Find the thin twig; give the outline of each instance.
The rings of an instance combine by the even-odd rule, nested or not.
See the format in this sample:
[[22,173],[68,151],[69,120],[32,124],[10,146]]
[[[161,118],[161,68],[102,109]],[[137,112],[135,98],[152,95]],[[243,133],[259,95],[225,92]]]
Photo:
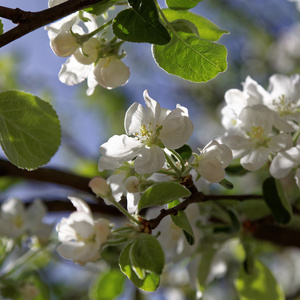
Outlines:
[[12,29],[0,35],[0,47],[4,46],[17,39],[37,29],[71,14],[77,11],[101,2],[105,0],[73,0],[65,2],[53,7],[37,12],[32,12],[24,11],[18,8],[14,9],[9,8],[0,6],[0,17],[2,17],[10,20],[18,25]]

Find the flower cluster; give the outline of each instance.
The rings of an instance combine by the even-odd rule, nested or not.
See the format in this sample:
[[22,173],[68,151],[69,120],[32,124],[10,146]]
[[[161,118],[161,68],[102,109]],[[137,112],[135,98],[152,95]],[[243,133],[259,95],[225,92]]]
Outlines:
[[1,207],[0,218],[0,236],[4,236],[8,238],[16,239],[21,237],[26,234],[30,236],[35,236],[42,242],[47,240],[50,234],[52,229],[52,225],[44,224],[42,220],[48,211],[42,201],[38,199],[34,200],[26,210],[24,203],[20,199],[16,198],[9,198],[3,202]]
[[94,261],[100,258],[100,251],[110,235],[110,226],[108,220],[101,218],[94,220],[90,208],[84,201],[79,198],[73,197],[69,197],[70,200],[76,208],[76,212],[74,212],[67,218],[62,218],[56,229],[58,233],[58,239],[63,243],[58,246],[57,251],[63,258],[71,260],[79,264],[83,265],[89,262]]
[[142,193],[156,182],[180,180],[190,174],[191,170],[196,170],[197,174],[210,182],[215,183],[222,181],[225,176],[225,169],[232,160],[231,150],[226,146],[215,141],[211,141],[203,150],[199,149],[200,153],[192,155],[187,159],[183,159],[177,150],[185,145],[192,134],[194,128],[186,108],[178,104],[174,110],[162,108],[159,103],[150,97],[146,90],[143,95],[147,108],[136,102],[130,106],[125,115],[124,125],[126,134],[116,135],[100,146],[101,155],[99,162],[99,171],[114,170],[114,174],[107,179],[106,186],[102,178],[94,178],[90,183],[91,188],[97,196],[101,196],[107,204],[119,202],[122,195],[126,194],[127,202],[127,209],[129,213],[136,213],[138,204]]
[[300,108],[300,75],[296,74],[289,77],[284,75],[276,74],[270,77],[267,91],[255,81],[248,76],[243,85],[243,90],[233,89],[226,92],[225,97],[226,105],[222,110],[222,122],[227,131],[225,135],[221,140],[233,151],[233,158],[240,158],[241,165],[246,169],[250,171],[255,171],[270,163],[270,172],[273,177],[278,178],[283,178],[294,168],[296,177],[300,175],[297,169],[300,165],[299,154],[299,142],[296,141],[299,134]]
[[[109,40],[99,33],[107,26],[105,24],[99,27],[97,24],[102,17],[97,18],[93,15],[86,12],[77,12],[54,23],[45,27],[48,32],[51,48],[56,55],[62,57],[69,57],[62,66],[58,76],[60,81],[68,85],[74,85],[80,83],[86,79],[88,84],[87,95],[92,95],[98,84],[107,89],[112,89],[126,84],[129,78],[130,73],[128,68],[121,59],[126,55],[123,51],[120,55],[119,50],[122,43],[118,42],[115,37]],[[62,3],[63,1],[49,1],[49,7]],[[83,30],[84,26],[87,33]]]

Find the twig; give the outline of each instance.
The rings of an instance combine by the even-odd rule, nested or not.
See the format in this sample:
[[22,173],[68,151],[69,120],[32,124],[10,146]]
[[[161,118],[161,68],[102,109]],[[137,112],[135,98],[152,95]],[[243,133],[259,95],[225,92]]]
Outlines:
[[101,2],[105,0],[73,0],[65,2],[53,7],[37,12],[30,12],[19,9],[20,8],[13,9],[1,6],[0,7],[0,17],[2,17],[10,20],[18,25],[12,29],[0,35],[0,47],[4,46],[17,39],[37,29],[71,14],[77,11]]

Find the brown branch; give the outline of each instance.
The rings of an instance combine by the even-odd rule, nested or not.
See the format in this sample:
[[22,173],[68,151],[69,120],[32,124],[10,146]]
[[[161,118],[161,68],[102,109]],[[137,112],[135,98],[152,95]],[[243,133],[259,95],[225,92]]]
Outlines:
[[4,46],[17,39],[37,29],[71,14],[77,11],[101,2],[105,0],[71,0],[50,8],[37,12],[30,12],[24,11],[18,8],[14,9],[9,8],[0,6],[0,17],[2,17],[10,20],[19,25],[1,35],[0,36],[0,47]]

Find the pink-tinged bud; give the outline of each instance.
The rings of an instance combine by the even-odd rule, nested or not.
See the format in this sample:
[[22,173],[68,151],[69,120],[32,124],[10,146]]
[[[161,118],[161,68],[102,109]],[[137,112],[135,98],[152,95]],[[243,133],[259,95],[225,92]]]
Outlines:
[[128,81],[130,75],[129,68],[119,59],[114,56],[109,57],[100,59],[98,63],[94,69],[94,75],[97,82],[103,87],[107,89],[112,89],[121,86],[125,85]]
[[72,35],[70,31],[64,31],[55,36],[50,42],[50,45],[54,53],[58,56],[63,57],[67,57],[71,55],[77,50],[79,46],[76,42],[76,38]]
[[112,193],[110,186],[107,184],[105,179],[101,177],[95,177],[89,181],[89,186],[93,192],[94,193],[99,197],[106,198]]
[[89,65],[93,63],[98,59],[98,55],[100,46],[100,43],[98,39],[96,38],[92,38],[87,41],[88,42],[83,43],[82,48],[75,51],[73,55],[78,62],[85,65]]

